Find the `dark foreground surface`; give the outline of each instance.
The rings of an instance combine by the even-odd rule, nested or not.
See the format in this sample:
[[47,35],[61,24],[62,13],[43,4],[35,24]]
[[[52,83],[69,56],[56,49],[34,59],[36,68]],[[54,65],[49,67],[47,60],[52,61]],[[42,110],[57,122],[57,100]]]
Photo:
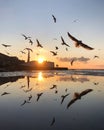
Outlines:
[[[57,71],[36,71],[28,72],[24,71],[20,72],[1,72],[0,75],[0,130],[59,130],[104,130],[104,93],[104,74],[103,70],[95,71],[88,70],[84,71],[80,70],[81,71]],[[87,89],[91,89],[92,90],[86,93]],[[78,94],[83,95],[78,99]]]

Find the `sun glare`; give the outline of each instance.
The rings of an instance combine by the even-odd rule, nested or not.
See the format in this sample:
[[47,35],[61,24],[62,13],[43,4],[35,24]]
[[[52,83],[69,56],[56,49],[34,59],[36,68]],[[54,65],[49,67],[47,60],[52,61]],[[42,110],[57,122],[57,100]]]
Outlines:
[[38,63],[43,63],[44,59],[45,58],[40,57],[38,60]]

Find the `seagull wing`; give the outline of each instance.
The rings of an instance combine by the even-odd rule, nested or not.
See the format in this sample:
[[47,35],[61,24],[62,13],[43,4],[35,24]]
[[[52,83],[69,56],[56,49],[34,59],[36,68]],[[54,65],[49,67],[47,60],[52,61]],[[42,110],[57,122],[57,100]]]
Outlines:
[[67,33],[70,39],[76,42],[80,41],[74,37],[68,32]]
[[95,49],[83,43],[80,43],[80,47],[81,46],[86,49],[88,50],[92,50]]

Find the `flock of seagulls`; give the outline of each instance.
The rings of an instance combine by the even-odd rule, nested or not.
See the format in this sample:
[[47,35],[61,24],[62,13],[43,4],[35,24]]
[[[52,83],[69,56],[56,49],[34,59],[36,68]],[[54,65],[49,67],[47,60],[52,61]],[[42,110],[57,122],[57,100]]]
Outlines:
[[[73,36],[68,32],[67,33],[68,37],[74,42],[76,48],[77,46],[77,48],[81,47],[88,50],[94,50],[94,48],[90,47],[90,46],[85,44],[80,40],[79,40]],[[34,43],[30,36],[26,36],[25,34],[21,34],[24,38],[24,39],[30,43],[30,45],[34,45],[32,44]],[[70,47],[69,44],[67,44],[62,36],[61,37],[61,45],[64,46],[62,45],[66,46],[66,51],[68,51],[68,47]],[[57,46],[55,46],[55,50],[51,50],[50,53],[52,53],[53,56],[57,56],[58,54],[57,50],[59,50],[59,47]],[[27,47],[29,48],[24,48],[26,49],[19,51],[23,54],[25,54],[27,53],[23,51],[25,50],[28,50],[29,53],[31,51],[32,52],[34,51],[30,48],[32,47]],[[42,43],[41,45],[38,39],[36,39],[37,47],[42,48],[43,48],[43,47]],[[2,44],[2,46],[7,47],[5,48],[10,47],[12,46],[7,44]],[[52,17],[55,24],[56,22],[56,18],[52,13]],[[92,59],[99,58],[99,56],[94,56],[94,58]],[[70,64],[71,64],[72,67],[74,60],[72,60]],[[76,19],[72,22],[76,22],[79,20],[77,19]],[[55,40],[57,40],[57,38],[52,39]],[[9,56],[9,53],[8,54]]]

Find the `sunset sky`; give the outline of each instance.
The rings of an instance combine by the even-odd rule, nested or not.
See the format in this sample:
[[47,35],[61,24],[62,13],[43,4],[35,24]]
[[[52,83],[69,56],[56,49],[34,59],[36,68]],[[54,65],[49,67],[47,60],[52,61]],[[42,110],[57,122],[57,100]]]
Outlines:
[[[27,60],[27,54],[21,54],[25,47],[29,47],[34,50],[31,54],[31,60],[36,60],[41,57],[48,61],[53,61],[60,66],[71,68],[91,68],[104,69],[104,0],[0,0],[0,48],[0,52],[5,54],[10,53],[11,56],[18,56],[20,59]],[[86,44],[96,49],[93,50],[87,50],[81,47],[80,48],[76,48],[73,41],[68,37],[67,32],[70,32],[73,36],[82,41]],[[27,39],[26,41],[21,34],[25,34],[26,36],[30,36],[34,44],[31,46]],[[66,52],[66,46],[61,46],[61,35],[69,46],[70,46]],[[43,46],[43,48],[38,48],[37,46],[36,39],[38,39]],[[78,59],[73,64],[73,66],[70,65],[70,62],[73,57]],[[50,51],[57,51],[58,55],[53,57]],[[8,44],[13,45],[9,48],[6,48],[3,46],[1,44]],[[56,18],[57,22],[55,24],[52,17],[52,13]],[[55,46],[59,46],[59,50],[55,50]],[[99,56],[99,58],[92,58],[95,56]]]

